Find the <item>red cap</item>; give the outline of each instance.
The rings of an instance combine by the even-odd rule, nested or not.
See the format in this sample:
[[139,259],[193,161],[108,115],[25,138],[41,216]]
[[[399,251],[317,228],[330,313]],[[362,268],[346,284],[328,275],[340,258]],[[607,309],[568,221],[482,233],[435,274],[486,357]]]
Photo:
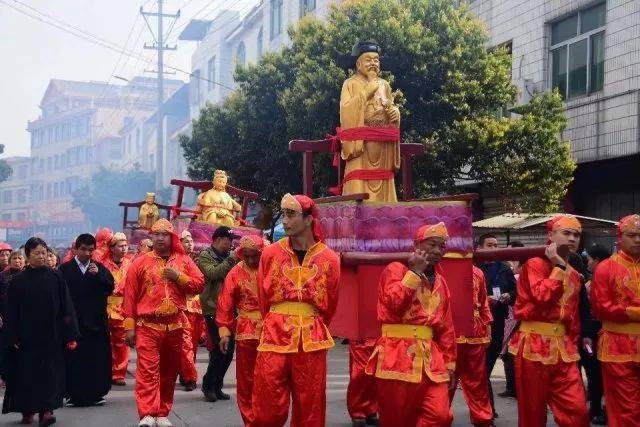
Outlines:
[[282,198],[281,205],[281,209],[287,209],[299,212],[305,215],[311,215],[313,219],[312,224],[312,230],[314,238],[316,242],[324,242],[324,236],[321,229],[318,210],[314,201],[306,195],[292,195],[288,193]]

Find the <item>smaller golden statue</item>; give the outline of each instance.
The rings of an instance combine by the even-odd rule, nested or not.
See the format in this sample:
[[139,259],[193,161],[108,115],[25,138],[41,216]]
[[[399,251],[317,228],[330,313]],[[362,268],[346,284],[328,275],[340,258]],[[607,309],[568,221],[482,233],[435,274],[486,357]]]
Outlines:
[[140,228],[150,229],[155,222],[159,219],[159,210],[155,202],[155,193],[146,193],[145,203],[139,208],[139,217],[138,224]]
[[199,195],[197,201],[197,220],[200,221],[229,226],[237,225],[236,214],[241,211],[241,207],[226,191],[228,177],[225,171],[221,170],[214,171],[213,188]]

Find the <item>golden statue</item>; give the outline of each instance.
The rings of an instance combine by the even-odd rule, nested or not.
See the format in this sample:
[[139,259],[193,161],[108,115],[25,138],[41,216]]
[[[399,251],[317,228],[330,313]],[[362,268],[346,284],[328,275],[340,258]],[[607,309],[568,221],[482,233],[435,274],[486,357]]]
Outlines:
[[[379,77],[381,69],[380,64],[380,47],[374,42],[360,42],[355,45],[351,55],[346,57],[351,61],[350,68],[355,68],[357,72],[343,83],[340,102],[340,118],[342,130],[365,127],[374,128],[400,128],[400,111],[394,104],[390,83]],[[393,174],[399,169],[401,160],[399,142],[378,142],[363,140],[346,141],[342,140],[341,156],[346,163],[342,195],[369,193],[369,201],[380,202],[397,202],[394,178]]]
[[229,226],[237,225],[236,213],[241,211],[241,207],[226,191],[228,177],[225,171],[221,170],[214,171],[213,188],[199,195],[197,201],[197,220],[200,221]]
[[155,222],[159,219],[159,210],[155,202],[155,193],[146,193],[145,202],[139,209],[139,215],[138,224],[140,228],[150,229]]

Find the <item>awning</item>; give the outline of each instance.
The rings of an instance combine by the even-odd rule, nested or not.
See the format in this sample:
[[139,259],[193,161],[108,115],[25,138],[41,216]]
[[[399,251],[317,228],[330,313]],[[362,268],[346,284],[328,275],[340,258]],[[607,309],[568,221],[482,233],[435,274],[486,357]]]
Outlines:
[[[505,214],[477,221],[473,223],[473,228],[499,230],[521,230],[535,228],[544,228],[547,221],[560,214],[558,213],[552,213],[548,214]],[[583,229],[592,229],[615,228],[618,222],[604,219],[575,215],[581,222]]]

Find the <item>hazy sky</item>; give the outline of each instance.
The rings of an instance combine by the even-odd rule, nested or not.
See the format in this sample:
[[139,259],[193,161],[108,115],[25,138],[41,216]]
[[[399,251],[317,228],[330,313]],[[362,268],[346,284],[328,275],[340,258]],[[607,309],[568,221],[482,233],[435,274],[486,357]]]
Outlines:
[[[5,145],[4,157],[29,154],[29,135],[26,129],[27,121],[38,119],[40,112],[38,105],[51,78],[85,81],[108,81],[113,74],[128,78],[143,74],[143,69],[155,69],[155,64],[124,55],[81,39],[23,14],[13,9],[9,5],[16,7],[50,22],[62,21],[118,46],[137,56],[142,55],[155,62],[155,51],[143,49],[143,43],[154,40],[139,13],[140,6],[144,6],[145,10],[156,10],[156,0],[0,0],[0,122],[0,143]],[[178,42],[177,37],[183,27],[191,18],[212,19],[222,7],[240,10],[244,14],[260,0],[164,0],[164,13],[171,13],[181,8],[181,15],[169,39],[169,44],[178,44],[178,51],[165,53],[165,63],[190,72],[190,57],[197,42]],[[186,74],[179,73],[169,78],[189,79]],[[111,84],[127,84],[111,77]],[[39,15],[34,9],[52,17]],[[151,26],[155,29],[155,20],[150,20]]]

